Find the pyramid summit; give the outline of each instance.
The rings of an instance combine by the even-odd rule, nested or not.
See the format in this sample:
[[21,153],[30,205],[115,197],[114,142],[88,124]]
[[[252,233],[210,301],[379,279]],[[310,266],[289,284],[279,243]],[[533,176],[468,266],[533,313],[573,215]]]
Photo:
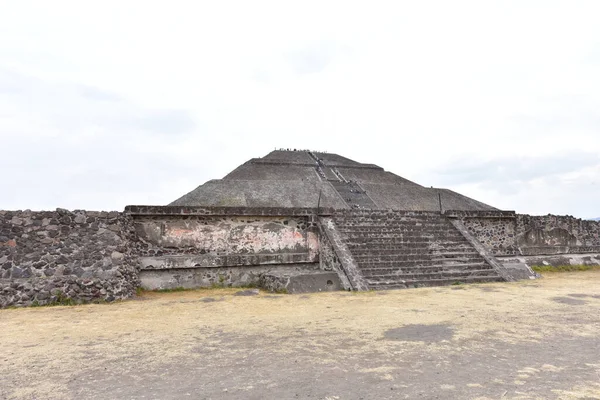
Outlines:
[[261,158],[254,158],[241,165],[221,179],[210,180],[189,193],[172,202],[169,206],[202,206],[312,208],[319,207],[337,209],[386,209],[412,211],[439,211],[443,209],[466,211],[492,211],[498,209],[447,189],[425,187],[387,171],[377,165],[361,163],[336,154],[303,150],[276,150]]

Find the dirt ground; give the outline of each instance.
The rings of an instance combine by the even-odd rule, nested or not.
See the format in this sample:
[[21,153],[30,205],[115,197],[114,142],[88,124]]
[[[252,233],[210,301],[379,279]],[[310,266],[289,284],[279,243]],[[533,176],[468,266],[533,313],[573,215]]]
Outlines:
[[280,295],[234,296],[235,290],[205,290],[171,293],[148,293],[135,300],[112,304],[0,310],[0,399],[436,399],[600,399],[600,271],[552,274],[534,281],[360,293],[339,292],[304,295]]

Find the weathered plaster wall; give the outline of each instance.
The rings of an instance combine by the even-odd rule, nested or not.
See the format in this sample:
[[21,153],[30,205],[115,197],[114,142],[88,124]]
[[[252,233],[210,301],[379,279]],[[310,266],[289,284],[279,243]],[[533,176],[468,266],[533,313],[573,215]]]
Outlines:
[[522,253],[528,255],[574,253],[585,253],[600,252],[600,221],[588,221],[568,216],[558,216],[554,215],[536,216],[518,214],[516,218],[516,245],[522,249]]
[[130,297],[139,284],[136,267],[137,263],[136,256],[130,252],[130,237],[133,232],[130,218],[122,213],[114,212],[69,211],[58,208],[55,212],[9,211],[0,211],[0,307],[53,303],[59,301],[81,302],[92,301],[109,301]]
[[259,283],[261,274],[295,274],[319,269],[319,237],[315,219],[311,210],[299,209],[265,209],[209,207],[138,207],[127,209],[132,213],[137,237],[136,250],[140,257],[140,276],[143,287],[154,289],[159,288],[253,285]]
[[179,287],[242,286],[258,285],[262,274],[271,273],[296,273],[304,271],[317,270],[319,266],[319,243],[316,228],[311,226],[306,217],[257,216],[161,216],[137,218],[134,222],[139,239],[146,245],[140,247],[140,277],[143,287],[149,289],[163,289]]
[[315,262],[318,255],[318,237],[315,229],[310,229],[308,221],[305,217],[261,216],[167,216],[163,217],[137,217],[134,223],[137,234],[148,246],[141,251],[147,255],[163,255],[187,253],[197,255],[218,256],[245,255],[306,254],[311,262]]

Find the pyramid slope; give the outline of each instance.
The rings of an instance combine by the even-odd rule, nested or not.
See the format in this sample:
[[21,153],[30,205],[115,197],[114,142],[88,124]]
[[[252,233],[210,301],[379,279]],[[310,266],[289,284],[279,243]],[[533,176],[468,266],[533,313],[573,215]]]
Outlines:
[[495,208],[447,189],[427,188],[389,172],[373,164],[363,164],[335,154],[300,151],[274,151],[262,158],[252,159],[241,165],[223,178],[209,181],[169,204],[175,206],[218,206],[241,207],[297,207],[316,208],[318,203],[322,207],[329,207],[337,209],[360,208],[369,208],[420,211],[440,211],[440,198],[444,210],[496,210]]
[[346,208],[346,205],[331,186],[323,183],[304,181],[264,180],[214,180],[208,182],[168,205],[177,206],[213,206],[236,207],[274,207],[297,208],[316,208],[319,203],[319,193],[321,192],[320,206],[339,209]]

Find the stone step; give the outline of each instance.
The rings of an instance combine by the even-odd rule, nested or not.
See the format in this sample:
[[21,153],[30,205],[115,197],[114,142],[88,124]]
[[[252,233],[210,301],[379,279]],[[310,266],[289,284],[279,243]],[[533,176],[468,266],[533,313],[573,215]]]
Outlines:
[[470,283],[502,282],[504,282],[503,278],[499,276],[481,276],[479,277],[475,277],[463,279],[459,281],[452,279],[442,279],[420,280],[406,280],[403,282],[375,282],[369,285],[370,289],[377,290],[404,289],[409,288],[445,286],[461,283],[469,284]]
[[353,255],[382,254],[387,255],[422,254],[426,254],[430,257],[443,258],[452,258],[455,256],[462,255],[477,256],[477,253],[471,252],[467,249],[462,253],[455,252],[457,254],[445,256],[435,252],[438,251],[445,251],[447,248],[454,249],[451,245],[446,248],[440,249],[439,248],[433,249],[429,246],[410,246],[394,245],[396,246],[383,248],[373,247],[354,247],[348,246],[348,247]]
[[421,221],[425,220],[440,221],[447,221],[446,218],[434,213],[427,214],[419,213],[396,212],[382,213],[378,211],[368,210],[349,210],[347,209],[340,212],[336,212],[333,217],[337,220],[388,220],[411,221]]
[[425,247],[407,247],[405,248],[389,249],[382,250],[378,249],[362,248],[351,249],[351,253],[357,258],[364,256],[372,256],[376,255],[391,256],[397,256],[399,257],[407,255],[413,255],[422,254],[430,256],[434,256],[432,252],[429,248]]
[[425,222],[416,222],[418,223],[410,222],[407,223],[403,222],[377,222],[371,221],[368,223],[341,223],[336,221],[336,225],[340,230],[359,229],[403,229],[412,230],[435,229],[450,229],[454,226],[445,223]]
[[465,261],[460,260],[452,261],[446,261],[442,262],[437,260],[426,259],[417,257],[413,258],[409,257],[403,260],[397,259],[387,259],[379,260],[374,258],[372,259],[368,259],[356,260],[361,269],[366,268],[395,268],[427,266],[434,266],[438,265],[443,266],[454,267],[463,265],[480,264],[485,264],[484,259],[476,259]]
[[376,208],[375,204],[361,187],[357,183],[353,182],[346,182],[333,180],[329,182],[333,187],[340,195],[348,205],[353,206],[357,206],[362,208],[371,209]]
[[336,182],[339,182],[339,179],[330,168],[326,167],[322,167],[324,168],[319,168],[322,170],[324,177],[328,180]]
[[450,268],[454,270],[461,269],[476,269],[480,268],[483,269],[488,268],[488,264],[484,262],[460,263],[446,265],[434,262],[430,260],[417,262],[415,261],[374,261],[359,263],[359,267],[362,271],[380,269],[400,269],[404,270],[408,268],[429,268],[433,267]]
[[463,241],[464,237],[457,233],[450,233],[420,232],[411,232],[391,231],[389,232],[373,232],[369,233],[363,232],[345,232],[342,236],[350,240],[357,239],[363,240],[378,239],[396,239],[404,241],[444,240]]
[[418,234],[427,233],[450,234],[455,234],[460,233],[455,229],[451,229],[447,227],[409,227],[398,225],[400,226],[385,226],[387,227],[380,226],[358,227],[338,227],[338,231],[345,233],[395,233]]
[[466,246],[465,245],[465,250],[459,251],[439,251],[435,250],[430,253],[434,256],[443,257],[449,257],[465,255],[479,255],[479,254],[469,243],[468,247]]
[[378,264],[366,265],[360,266],[361,271],[366,274],[379,274],[379,271],[385,270],[391,274],[395,273],[399,270],[406,272],[413,272],[418,270],[427,271],[465,271],[479,269],[493,269],[492,266],[484,262],[478,262],[476,263],[469,263],[448,265],[442,264],[417,265],[415,264],[412,265],[408,264],[402,266]]
[[339,227],[347,228],[362,227],[360,228],[378,227],[397,227],[401,226],[409,228],[437,227],[449,228],[453,226],[446,221],[432,220],[412,220],[408,221],[396,220],[377,220],[367,219],[359,220],[353,219],[341,220],[337,219],[335,224]]
[[404,212],[368,210],[353,210],[334,214],[335,222],[359,268],[371,288],[398,288],[445,285],[457,282],[503,281],[495,270],[480,255],[447,218],[436,213],[418,212]]
[[349,233],[344,235],[347,241],[361,243],[367,241],[386,241],[409,242],[423,242],[440,241],[465,242],[467,241],[462,235],[458,234],[437,235],[426,233],[412,235],[408,235],[397,232],[395,233],[389,232],[387,233],[374,233],[370,234],[360,233]]
[[346,235],[355,234],[371,235],[378,234],[388,234],[393,233],[397,234],[414,235],[420,235],[424,234],[435,235],[456,235],[463,236],[457,230],[447,229],[408,229],[400,227],[394,228],[370,228],[366,229],[360,228],[340,229],[338,228],[339,232]]
[[376,221],[372,220],[358,221],[353,220],[343,221],[336,220],[336,226],[343,229],[360,228],[392,228],[403,227],[409,229],[422,229],[430,227],[433,228],[444,228],[448,229],[454,226],[444,221],[394,221],[390,220],[384,221]]
[[369,233],[363,232],[347,232],[342,235],[349,240],[358,239],[362,240],[379,239],[396,239],[404,241],[442,240],[463,241],[465,240],[463,236],[457,233],[450,233],[420,232],[410,232],[410,233],[398,231],[392,231],[388,232],[373,232]]
[[361,273],[366,277],[376,275],[396,275],[400,273],[439,273],[447,271],[450,272],[463,271],[490,270],[494,268],[487,264],[482,263],[472,264],[473,265],[451,266],[447,266],[438,264],[427,266],[416,266],[394,267],[361,268]]
[[396,242],[383,242],[356,243],[346,242],[347,246],[352,250],[370,250],[375,251],[392,250],[421,249],[427,249],[433,253],[431,254],[451,252],[453,251],[460,252],[468,252],[473,251],[473,247],[467,241],[458,243],[454,242],[449,243],[451,250],[447,250],[440,247],[437,243],[433,244],[428,241],[418,243],[412,242],[408,243],[401,241]]
[[469,260],[480,262],[484,259],[478,254],[451,257],[435,257],[428,253],[408,252],[401,254],[383,254],[375,252],[365,252],[355,253],[353,252],[354,259],[359,262],[380,261],[416,261],[420,260],[433,261],[440,263],[445,262],[454,262],[459,261],[470,262],[466,260]]
[[454,258],[438,258],[432,257],[431,259],[432,261],[446,265],[450,265],[470,263],[485,262],[484,258],[478,255],[477,256],[467,257],[469,256],[460,257],[458,256]]
[[484,276],[498,276],[494,270],[486,269],[481,270],[459,271],[430,272],[420,273],[384,274],[386,275],[374,275],[364,276],[369,284],[375,283],[376,284],[382,282],[393,282],[411,280],[451,279],[457,280],[461,279],[465,279]]
[[[408,252],[402,255],[398,255],[395,257],[386,257],[390,255],[384,255],[384,257],[380,258],[380,261],[412,261],[419,260],[436,261],[440,263],[444,261],[453,261],[465,259],[476,259],[480,262],[484,259],[478,255],[474,255],[466,257],[444,258],[434,257],[433,255],[425,253],[408,253]],[[354,257],[357,261],[366,262],[370,260],[374,260],[378,257],[378,253],[374,252],[375,253],[362,253],[357,255],[354,253],[352,253]]]
[[408,262],[420,264],[428,263],[426,264],[434,263],[448,265],[473,263],[484,262],[483,258],[479,256],[475,257],[445,258],[443,259],[428,257],[422,254],[408,254],[399,256],[395,255],[380,255],[376,254],[364,255],[354,255],[354,259],[361,265],[374,262],[396,262],[401,263]]
[[356,247],[348,245],[348,247],[353,255],[366,254],[432,254],[432,250],[431,250],[429,245],[396,245],[383,248],[372,246]]
[[447,236],[452,237],[463,237],[458,231],[440,232],[435,231],[431,230],[415,231],[404,231],[400,229],[395,230],[374,230],[369,232],[356,230],[341,232],[344,236],[349,237],[354,237],[358,236],[367,237],[411,237],[416,238],[424,236],[429,238],[438,237],[443,237]]
[[427,248],[432,250],[430,251],[450,251],[450,249],[459,249],[458,245],[463,247],[461,248],[473,248],[467,241],[454,241],[450,240],[440,241],[427,240],[415,241],[407,241],[396,238],[373,238],[362,240],[356,239],[350,239],[345,241],[349,248],[381,248],[381,246],[390,246],[400,248]]
[[353,257],[358,261],[374,259],[387,260],[397,260],[402,261],[409,260],[422,259],[438,261],[451,261],[473,259],[482,260],[481,256],[477,254],[471,254],[457,255],[450,257],[442,257],[434,255],[427,251],[422,249],[419,251],[414,251],[408,250],[400,252],[396,251],[378,252],[368,251],[364,250],[360,251],[352,251]]

